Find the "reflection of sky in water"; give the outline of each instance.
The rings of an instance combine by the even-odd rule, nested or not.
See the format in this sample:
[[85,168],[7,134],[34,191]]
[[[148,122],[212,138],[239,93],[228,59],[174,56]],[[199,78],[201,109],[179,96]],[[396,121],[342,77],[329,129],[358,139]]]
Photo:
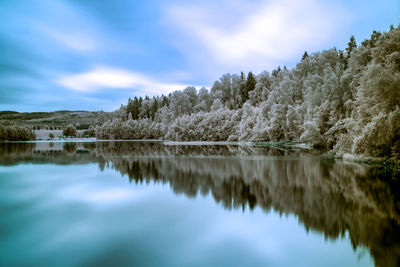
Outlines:
[[212,196],[189,198],[183,195],[174,195],[167,184],[129,184],[127,177],[122,177],[117,171],[106,169],[102,173],[96,164],[60,166],[47,164],[43,165],[26,164],[12,167],[0,167],[0,265],[32,265],[65,266],[77,265],[94,266],[108,265],[121,266],[127,265],[136,266],[270,266],[369,266],[374,264],[367,252],[358,250],[354,252],[348,237],[332,241],[325,240],[322,234],[306,231],[294,215],[282,216],[274,212],[266,213],[259,208],[252,211],[246,209],[244,213],[240,210],[229,211],[216,204]]

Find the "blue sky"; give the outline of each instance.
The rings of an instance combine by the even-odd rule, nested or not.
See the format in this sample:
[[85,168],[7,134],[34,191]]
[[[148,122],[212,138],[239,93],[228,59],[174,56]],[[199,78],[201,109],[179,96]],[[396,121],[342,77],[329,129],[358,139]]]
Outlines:
[[165,94],[189,85],[211,87],[213,82],[225,73],[253,72],[270,71],[279,65],[293,67],[305,51],[314,52],[333,47],[344,49],[351,35],[355,36],[358,43],[369,37],[373,30],[387,31],[391,23],[396,26],[400,23],[400,0],[383,0],[379,1],[363,0],[347,1],[297,0],[218,0],[188,1],[174,0],[170,1],[152,0],[145,1],[123,0],[102,1],[80,0],[44,0],[36,1],[0,0],[0,110],[33,111],[51,111],[64,109],[77,110],[100,110],[111,111],[134,96]]

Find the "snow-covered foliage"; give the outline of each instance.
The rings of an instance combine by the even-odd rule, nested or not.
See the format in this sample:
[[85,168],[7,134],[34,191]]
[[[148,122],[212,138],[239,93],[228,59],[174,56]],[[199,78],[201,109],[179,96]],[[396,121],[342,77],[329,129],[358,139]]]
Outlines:
[[336,152],[375,156],[398,156],[400,143],[400,26],[383,33],[373,31],[370,39],[363,41],[358,48],[353,36],[345,51],[331,49],[311,54],[306,53],[294,69],[278,68],[270,72],[264,72],[255,77],[251,72],[247,75],[226,74],[213,84],[211,91],[203,88],[198,91],[192,86],[180,91],[176,91],[167,96],[129,100],[127,105],[115,111],[113,117],[97,128],[97,137],[111,139],[166,139],[180,141],[234,141],[265,141],[300,140],[315,146],[323,146]]

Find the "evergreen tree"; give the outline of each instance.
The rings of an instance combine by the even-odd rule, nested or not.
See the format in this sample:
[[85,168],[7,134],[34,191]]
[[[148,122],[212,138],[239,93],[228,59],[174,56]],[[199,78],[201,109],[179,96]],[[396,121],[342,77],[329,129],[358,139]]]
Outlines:
[[169,105],[169,98],[163,95],[162,95],[161,99],[162,97],[161,107],[165,107],[164,106],[168,107]]
[[135,96],[133,100],[129,98],[127,107],[126,112],[128,117],[130,113],[131,115],[133,120],[135,120],[139,119],[139,116],[141,107],[141,103],[136,96]]
[[305,51],[302,57],[301,61],[303,61],[309,56],[307,52],[308,51]]
[[246,78],[243,71],[241,71],[240,78],[239,90],[241,99],[240,104],[240,108],[246,100]]
[[276,78],[277,77],[279,72],[281,71],[281,67],[279,65],[278,68],[272,71],[271,75],[275,77]]
[[247,77],[246,84],[245,89],[246,87],[245,94],[244,102],[247,101],[247,100],[249,96],[249,92],[253,91],[255,88],[256,84],[256,80],[252,72],[249,72]]
[[157,99],[154,98],[154,99],[151,106],[151,119],[154,119],[158,109],[158,103]]
[[348,64],[348,60],[345,56],[343,50],[339,50],[338,53],[339,51],[339,59],[341,64],[343,64],[345,70],[346,68],[347,70]]
[[254,90],[255,89],[256,81],[252,72],[249,72],[246,80],[243,79],[244,75],[242,71],[241,76],[241,81],[240,92],[241,96],[242,104],[246,102],[248,100],[249,96],[249,92]]
[[240,78],[241,81],[244,82],[246,81],[246,78],[243,71],[241,71]]
[[354,36],[353,35],[350,37],[350,41],[348,43],[348,47],[346,48],[347,54],[347,55],[349,58],[353,50],[357,48],[357,44]]

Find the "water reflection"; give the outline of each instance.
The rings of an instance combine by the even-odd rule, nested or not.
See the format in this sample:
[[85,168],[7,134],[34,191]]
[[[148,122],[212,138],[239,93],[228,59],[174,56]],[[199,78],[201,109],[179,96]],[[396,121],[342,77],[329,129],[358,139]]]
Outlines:
[[400,266],[400,201],[399,197],[400,181],[399,174],[384,168],[355,164],[324,158],[311,152],[293,151],[283,151],[265,148],[232,146],[184,146],[164,145],[158,142],[141,143],[137,142],[97,142],[93,143],[46,143],[0,144],[0,165],[13,165],[23,163],[82,164],[98,163],[100,171],[110,167],[118,171],[133,183],[168,183],[175,194],[183,194],[188,197],[211,194],[215,201],[227,209],[253,209],[257,206],[266,211],[273,209],[281,214],[295,214],[307,231],[311,230],[320,232],[328,239],[334,240],[349,234],[353,247],[364,246],[368,248],[377,266]]

